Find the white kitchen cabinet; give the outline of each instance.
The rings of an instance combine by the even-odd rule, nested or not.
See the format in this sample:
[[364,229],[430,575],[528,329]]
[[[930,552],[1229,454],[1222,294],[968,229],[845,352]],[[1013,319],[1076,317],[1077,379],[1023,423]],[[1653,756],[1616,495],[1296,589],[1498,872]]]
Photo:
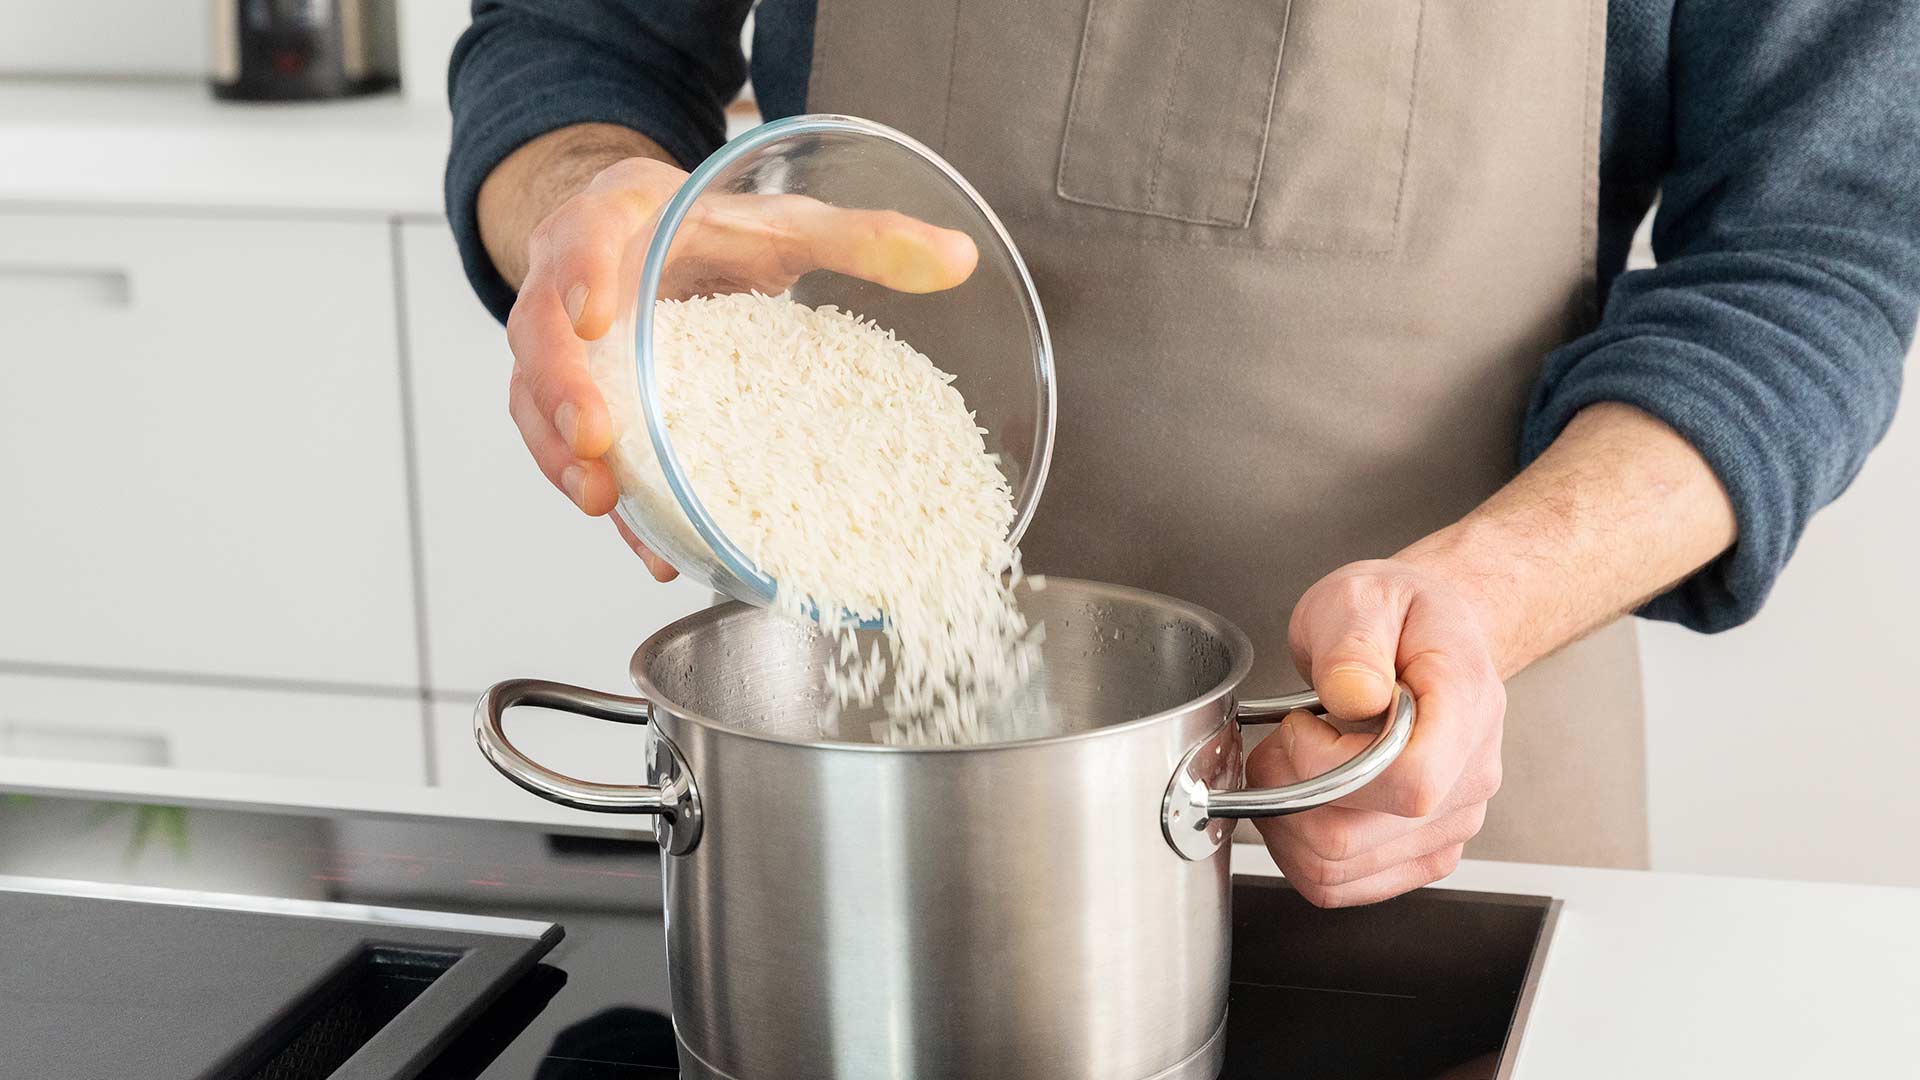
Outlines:
[[[418,684],[390,236],[384,223],[0,211],[0,469],[0,664],[183,672],[409,688]],[[279,724],[269,710],[256,723]]]
[[420,528],[424,562],[429,681],[437,696],[470,698],[488,684],[514,675],[556,678],[616,691],[626,687],[627,660],[635,646],[656,628],[707,603],[710,593],[682,581],[660,586],[621,541],[610,521],[585,518],[539,474],[507,414],[507,389],[512,360],[502,329],[476,301],[462,273],[450,231],[441,223],[400,226],[406,316],[405,333],[412,379],[420,486]]
[[33,763],[100,766],[120,778],[146,776],[162,789],[167,773],[231,774],[292,780],[331,779],[419,787],[425,783],[425,745],[419,699],[336,693],[299,693],[275,690],[25,675],[0,675],[0,760],[25,773]]
[[[651,820],[643,816],[594,813],[565,808],[522,790],[496,771],[483,757],[474,740],[472,702],[448,702],[432,706],[432,727],[438,775],[435,796],[444,812],[468,818],[530,822],[579,830],[651,833]],[[507,733],[517,747],[544,765],[577,778],[612,783],[645,784],[649,747],[647,727],[612,723],[555,711],[527,708],[512,710],[505,723]]]

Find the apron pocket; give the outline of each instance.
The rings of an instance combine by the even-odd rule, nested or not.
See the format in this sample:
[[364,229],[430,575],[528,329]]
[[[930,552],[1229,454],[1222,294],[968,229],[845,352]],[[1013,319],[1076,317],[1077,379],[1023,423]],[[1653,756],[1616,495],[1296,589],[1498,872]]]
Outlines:
[[1056,192],[1062,200],[1139,215],[1131,229],[1149,241],[1368,256],[1389,255],[1398,248],[1426,0],[1090,0],[1061,146]]
[[1268,162],[1253,225],[1264,247],[1345,254],[1384,254],[1395,250],[1410,140],[1425,0],[1292,0],[1286,62],[1280,72],[1269,141]]
[[1251,220],[1267,147],[1279,62],[1287,25],[1289,0],[1089,0],[1061,149],[1056,190],[1060,197],[1073,202],[1222,228],[1245,228]]

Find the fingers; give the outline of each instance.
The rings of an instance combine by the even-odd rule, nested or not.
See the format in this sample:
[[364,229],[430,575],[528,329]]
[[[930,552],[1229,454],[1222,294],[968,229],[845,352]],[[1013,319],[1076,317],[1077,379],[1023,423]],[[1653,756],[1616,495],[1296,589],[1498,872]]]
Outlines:
[[[1373,740],[1370,734],[1343,735],[1331,725],[1306,711],[1297,711],[1286,716],[1277,730],[1249,753],[1246,764],[1248,786],[1262,788],[1279,787],[1323,774],[1359,755]],[[1420,828],[1423,820],[1383,812],[1381,806],[1359,808],[1357,793],[1333,805],[1282,818],[1260,820],[1255,823],[1269,837],[1282,830],[1308,836],[1308,845],[1323,859],[1341,862]]]
[[[1348,845],[1367,843],[1371,825],[1380,825],[1389,831],[1405,826],[1405,820],[1386,815],[1332,808],[1297,815],[1294,822],[1268,818],[1272,826],[1261,830],[1270,852],[1290,879],[1326,888],[1343,886],[1384,873],[1401,864],[1466,843],[1484,824],[1487,804],[1475,803],[1431,819],[1373,846],[1350,851]],[[1346,819],[1339,828],[1311,828],[1307,822],[1329,811]],[[1338,838],[1329,855],[1326,850],[1328,837]]]
[[620,535],[627,544],[642,560],[656,581],[663,583],[671,581],[678,577],[678,571],[665,560],[653,552],[629,529],[624,521],[616,515],[613,520]]
[[1307,676],[1331,715],[1348,720],[1363,720],[1379,714],[1387,707],[1397,666],[1396,661],[1408,598],[1378,576],[1356,575],[1312,589],[1297,607],[1289,629],[1290,642],[1302,674]]
[[[1343,805],[1327,806],[1296,815],[1255,821],[1269,850],[1290,881],[1310,901],[1323,907],[1371,903],[1429,883],[1453,871],[1463,846],[1484,824],[1487,804],[1498,784],[1498,741],[1486,746],[1464,780],[1449,793],[1448,806],[1431,817],[1415,818]],[[1289,715],[1279,732],[1256,748],[1248,760],[1249,784],[1268,786],[1325,771],[1318,763],[1304,764],[1310,755],[1325,754],[1344,761],[1366,736],[1342,736],[1328,723],[1302,711]],[[1298,729],[1289,746],[1286,731]]]
[[612,425],[603,400],[587,369],[585,344],[576,333],[556,286],[549,239],[545,233],[535,243],[533,267],[508,318],[508,341],[516,361],[509,388],[509,412],[542,473],[586,514],[603,515],[612,509],[618,490],[610,471],[599,459],[612,445]]
[[[1369,786],[1379,809],[1422,818],[1463,800],[1490,798],[1499,785],[1499,751],[1505,711],[1505,691],[1478,630],[1461,620],[1457,606],[1446,595],[1423,590],[1410,601],[1401,637],[1400,677],[1415,694],[1416,718],[1413,734],[1399,758]],[[1490,756],[1491,767],[1469,775],[1468,765],[1477,755]],[[1455,791],[1464,782],[1469,790]]]
[[1457,868],[1463,853],[1463,845],[1455,845],[1394,866],[1375,875],[1339,885],[1325,886],[1304,880],[1295,880],[1290,872],[1288,880],[1304,898],[1319,907],[1330,908],[1357,906],[1379,902],[1434,883],[1450,875]]
[[[811,269],[829,269],[904,292],[925,293],[954,287],[969,278],[978,261],[978,248],[965,232],[934,225],[894,211],[841,208],[804,195],[705,195],[697,200],[676,232],[674,255],[712,264],[710,275],[780,291]],[[581,266],[556,270],[564,297],[578,281],[589,286],[575,321],[582,337],[595,340],[618,313],[618,297],[599,286],[624,258],[646,246],[633,240],[650,232],[658,212],[686,179],[685,172],[652,159],[629,159],[597,174],[582,200],[584,213],[566,224],[580,231],[557,232],[555,248],[581,259]]]
[[894,211],[845,210],[809,199],[794,204],[792,227],[813,265],[862,278],[903,292],[926,293],[951,288],[966,280],[977,264],[979,254],[971,238],[963,232],[938,227]]
[[[1504,692],[1483,640],[1455,597],[1436,586],[1379,568],[1382,564],[1356,564],[1314,586],[1296,608],[1289,630],[1297,665],[1311,674],[1330,713],[1348,719],[1376,714],[1388,704],[1394,670],[1415,694],[1416,720],[1411,739],[1396,761],[1369,785],[1341,801],[1341,805],[1378,810],[1410,818],[1426,818],[1444,809],[1470,758],[1497,734],[1504,711]],[[1327,770],[1362,747],[1352,736],[1336,742],[1325,738],[1296,740],[1301,754],[1295,763],[1305,777]]]
[[617,484],[608,466],[600,460],[577,458],[545,417],[540,413],[524,383],[516,378],[510,388],[509,411],[527,446],[544,475],[585,513],[595,516],[606,514],[612,509],[617,498]]
[[585,344],[575,333],[550,276],[538,268],[530,274],[510,314],[507,327],[509,345],[515,357],[514,381],[523,386],[538,414],[546,420],[574,458],[598,458],[612,446],[612,428],[605,404],[587,369]]
[[[1492,797],[1498,786],[1499,734],[1497,730],[1473,748],[1489,759],[1490,777],[1483,779],[1478,768],[1470,773],[1463,764],[1442,763],[1436,771],[1446,778],[1436,794],[1423,791],[1429,782],[1421,778],[1436,769],[1418,757],[1410,761],[1411,741],[1398,760],[1371,783],[1327,808],[1377,813],[1367,834],[1329,841],[1321,850],[1328,858],[1348,858],[1332,845],[1339,842],[1357,851],[1415,829],[1426,819]],[[1374,742],[1374,733],[1344,734],[1323,719],[1299,710],[1284,718],[1275,734],[1252,749],[1247,760],[1248,784],[1255,787],[1277,787],[1322,775],[1355,758]],[[1349,820],[1339,814],[1324,816],[1317,810],[1283,820],[1313,828]],[[1417,734],[1424,715],[1416,723]]]
[[[1415,693],[1416,717],[1413,734],[1399,758],[1368,787],[1374,797],[1365,801],[1379,809],[1415,817],[1425,817],[1446,807],[1450,795],[1455,805],[1464,797],[1490,798],[1500,781],[1497,764],[1505,707],[1504,688],[1490,670],[1477,670],[1473,662],[1438,651],[1420,653],[1402,667],[1401,677]],[[1490,746],[1496,765],[1490,777],[1476,779],[1473,791],[1455,791],[1466,779],[1470,759]]]
[[[1391,560],[1345,566],[1312,587],[1295,608],[1288,632],[1297,667],[1311,678],[1330,715],[1346,720],[1376,715],[1389,704],[1395,674],[1413,692],[1416,715],[1412,736],[1398,757],[1369,784],[1332,805],[1259,824],[1276,861],[1310,901],[1325,906],[1370,903],[1429,883],[1453,871],[1465,844],[1483,825],[1487,803],[1499,788],[1505,693],[1478,619],[1448,582]],[[1262,743],[1247,760],[1249,781],[1262,787],[1277,786],[1329,772],[1368,748],[1374,735],[1344,735],[1338,727],[1303,711],[1285,717],[1276,736]]]
[[979,260],[976,246],[965,232],[938,227],[897,212],[839,208],[803,195],[717,197],[698,201],[677,232],[672,260],[698,264],[706,275],[751,283],[765,291],[779,291],[812,269],[826,269],[867,280],[902,292],[927,293],[954,287],[969,278]]
[[[591,462],[611,449],[614,431],[605,404],[588,371],[585,341],[601,338],[631,298],[632,288],[622,283],[625,261],[634,247],[642,247],[658,206],[673,193],[686,174],[661,162],[634,158],[605,169],[585,191],[568,200],[535,230],[529,242],[529,272],[508,321],[508,339],[516,360],[515,383],[531,400],[514,407],[524,437],[550,479],[563,474],[574,461]],[[529,410],[544,418],[566,453],[551,450],[545,458],[535,444],[552,446],[525,417]],[[594,499],[588,512],[606,513]]]

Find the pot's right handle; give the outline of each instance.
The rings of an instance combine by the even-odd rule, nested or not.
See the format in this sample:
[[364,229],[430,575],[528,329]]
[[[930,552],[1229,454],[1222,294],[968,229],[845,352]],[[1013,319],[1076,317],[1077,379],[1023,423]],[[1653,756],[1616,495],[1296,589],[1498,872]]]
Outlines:
[[649,724],[651,705],[646,699],[615,695],[546,680],[520,679],[496,683],[483,694],[475,710],[475,737],[481,752],[502,775],[525,790],[560,805],[593,812],[656,815],[656,834],[663,850],[672,855],[685,855],[697,845],[702,829],[700,800],[692,775],[676,747],[656,730],[654,734],[654,773],[662,780],[659,785],[623,785],[583,780],[562,774],[533,760],[513,744],[502,727],[506,711],[517,706],[549,708],[619,723]]
[[[1359,755],[1323,774],[1281,787],[1260,789],[1212,790],[1207,783],[1227,757],[1237,777],[1239,742],[1235,725],[1228,725],[1225,732],[1194,749],[1178,768],[1163,805],[1163,831],[1175,850],[1188,859],[1204,859],[1226,840],[1226,820],[1282,816],[1325,805],[1361,789],[1394,762],[1411,738],[1416,715],[1413,691],[1396,681],[1383,720],[1381,732]],[[1310,690],[1294,695],[1240,702],[1235,717],[1244,722],[1273,722],[1300,708],[1324,715],[1325,711],[1317,693]]]
[[[1410,739],[1415,718],[1415,695],[1403,684],[1395,682],[1384,717],[1382,729],[1372,744],[1352,759],[1322,775],[1277,788],[1211,792],[1206,805],[1208,816],[1220,818],[1255,818],[1281,816],[1325,805],[1356,791],[1377,777],[1396,759]],[[1301,708],[1324,716],[1326,711],[1316,692],[1309,690],[1296,695],[1240,702],[1235,715],[1243,722],[1274,722]]]

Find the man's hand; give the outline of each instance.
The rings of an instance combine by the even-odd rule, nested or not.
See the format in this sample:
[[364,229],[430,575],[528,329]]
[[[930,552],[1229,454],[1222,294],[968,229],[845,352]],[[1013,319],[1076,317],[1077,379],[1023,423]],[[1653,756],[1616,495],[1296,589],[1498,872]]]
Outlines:
[[[583,125],[543,135],[510,154],[483,183],[478,206],[483,241],[501,274],[520,290],[506,327],[515,361],[508,409],[541,471],[585,513],[597,516],[611,512],[618,496],[615,478],[602,458],[616,439],[607,408],[588,371],[586,344],[605,335],[636,295],[639,258],[650,241],[660,210],[687,178],[657,145],[637,133],[608,125]],[[663,292],[678,296],[752,289],[774,295],[811,270],[827,268],[906,292],[930,292],[955,286],[971,275],[979,255],[969,236],[888,211],[848,210],[797,195],[725,195],[700,198],[678,230]],[[647,549],[616,519],[621,534],[660,582],[676,577],[675,569]]]
[[[1710,562],[1735,540],[1735,520],[1728,496],[1700,454],[1667,425],[1630,405],[1602,402],[1579,412],[1540,458],[1466,517],[1385,560],[1344,566],[1309,589],[1294,609],[1289,632],[1295,661],[1336,719],[1359,720],[1383,712],[1395,673],[1415,694],[1417,714],[1412,739],[1398,760],[1365,788],[1331,806],[1257,823],[1275,860],[1306,898],[1325,907],[1369,903],[1430,883],[1453,871],[1465,842],[1477,833],[1500,782],[1506,677],[1635,608]],[[1271,787],[1324,772],[1365,748],[1371,736],[1345,735],[1310,714],[1296,712],[1249,756],[1249,783]],[[1528,723],[1553,723],[1552,716],[1530,716]]]
[[[515,363],[509,386],[509,412],[541,472],[585,513],[595,516],[609,514],[618,498],[617,483],[603,458],[616,436],[605,404],[587,369],[586,343],[603,335],[618,316],[617,275],[628,246],[649,234],[658,211],[684,180],[687,173],[664,161],[633,156],[608,165],[537,224],[525,242],[524,277],[506,327]],[[616,518],[616,528],[659,582],[678,576],[673,567],[649,550]]]
[[[1413,563],[1388,560],[1352,564],[1321,580],[1304,595],[1294,610],[1288,634],[1296,665],[1318,691],[1331,717],[1361,722],[1385,711],[1395,676],[1414,692],[1418,712],[1412,738],[1399,758],[1371,784],[1331,807],[1256,822],[1277,864],[1304,898],[1324,908],[1372,903],[1438,880],[1454,870],[1466,841],[1478,833],[1501,779],[1500,747],[1506,694],[1477,615],[1453,586]],[[1248,784],[1268,788],[1319,775],[1354,757],[1373,740],[1371,734],[1348,734],[1302,710],[1291,715],[1248,756]]]

